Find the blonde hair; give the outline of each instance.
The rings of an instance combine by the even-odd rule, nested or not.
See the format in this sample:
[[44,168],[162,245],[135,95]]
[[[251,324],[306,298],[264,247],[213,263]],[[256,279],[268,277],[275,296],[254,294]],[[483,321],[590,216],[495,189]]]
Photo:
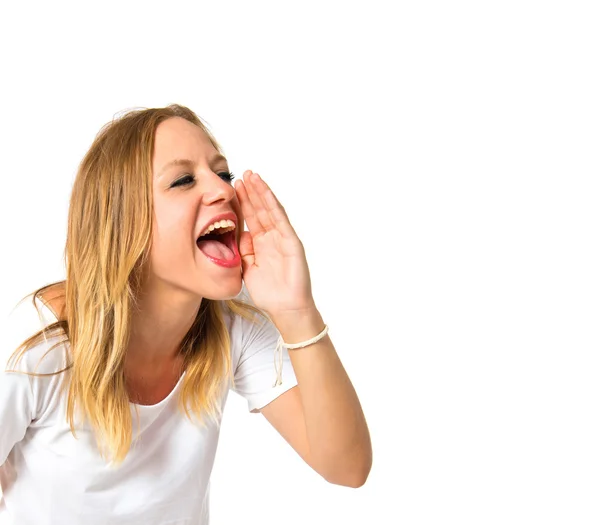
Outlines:
[[[41,357],[68,340],[70,364],[53,374],[23,372],[36,377],[65,373],[68,379],[62,382],[61,393],[67,395],[67,420],[75,438],[75,414],[79,413],[91,423],[102,458],[109,456],[115,466],[124,460],[132,445],[132,423],[124,370],[124,360],[130,334],[131,322],[151,244],[153,199],[152,194],[152,158],[156,128],[163,121],[172,117],[181,117],[201,127],[221,155],[222,149],[198,116],[182,105],[170,105],[163,108],[135,109],[115,119],[101,129],[79,166],[71,194],[65,250],[66,280],[52,283],[29,294],[46,304],[44,293],[59,290],[64,298],[64,307],[56,314],[57,320],[25,340],[12,354],[10,362],[18,363],[25,352],[50,336],[62,333],[65,337]],[[229,377],[233,382],[229,335],[223,315],[239,315],[254,322],[256,314],[269,317],[254,305],[235,299],[220,301],[203,298],[195,320],[180,345],[185,371],[179,398],[179,408],[191,421],[194,414],[204,426],[204,413],[211,419],[221,415],[221,396],[224,383]]]

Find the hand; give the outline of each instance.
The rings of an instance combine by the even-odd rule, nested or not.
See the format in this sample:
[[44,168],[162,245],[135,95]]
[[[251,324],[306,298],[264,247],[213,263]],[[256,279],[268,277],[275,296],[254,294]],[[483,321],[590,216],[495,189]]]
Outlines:
[[244,174],[244,181],[237,180],[234,184],[244,218],[249,230],[241,232],[240,241],[240,252],[242,259],[242,276],[252,300],[256,306],[266,312],[271,318],[298,313],[304,313],[315,309],[308,266],[303,245],[289,221],[285,210],[267,184],[259,176],[248,169]]

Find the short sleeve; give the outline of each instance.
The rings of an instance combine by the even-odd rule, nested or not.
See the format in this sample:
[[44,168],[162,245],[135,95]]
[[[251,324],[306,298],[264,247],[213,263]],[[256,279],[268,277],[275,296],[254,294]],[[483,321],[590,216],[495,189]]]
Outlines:
[[23,354],[22,358],[17,361],[11,358],[14,352],[24,341],[49,323],[44,314],[43,305],[38,302],[39,314],[31,299],[27,298],[21,302],[0,320],[0,466],[5,462],[14,445],[23,439],[27,430],[44,412],[50,385],[56,382],[56,378],[42,378],[29,375],[20,372],[50,373],[63,364],[65,360],[49,357],[56,352],[52,351],[45,356],[46,352],[56,343],[54,337],[48,338]]
[[[236,320],[240,331],[239,337],[233,338],[240,346],[237,364],[234,374],[234,391],[246,399],[249,411],[255,413],[285,392],[298,384],[287,348],[283,349],[282,384],[275,386],[277,376],[276,359],[276,350],[279,336],[279,332],[271,321],[260,316],[256,316],[256,324],[239,316]],[[252,303],[244,296],[244,301]]]

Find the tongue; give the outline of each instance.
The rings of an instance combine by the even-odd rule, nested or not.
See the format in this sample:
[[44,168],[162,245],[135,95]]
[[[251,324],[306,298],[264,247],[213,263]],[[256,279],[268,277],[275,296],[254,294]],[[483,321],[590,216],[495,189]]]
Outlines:
[[205,254],[212,257],[217,259],[228,260],[232,260],[234,257],[233,251],[224,244],[216,240],[202,240],[197,242],[198,248]]

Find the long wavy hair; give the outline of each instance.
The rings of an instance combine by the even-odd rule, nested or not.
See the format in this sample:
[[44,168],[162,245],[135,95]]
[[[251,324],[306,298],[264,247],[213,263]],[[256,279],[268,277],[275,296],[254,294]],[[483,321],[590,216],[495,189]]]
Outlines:
[[[175,104],[162,108],[149,108],[131,110],[103,126],[79,166],[72,190],[68,216],[68,229],[64,254],[67,279],[46,285],[25,296],[49,305],[48,295],[62,300],[60,311],[54,312],[57,320],[26,339],[13,353],[9,362],[16,365],[26,352],[47,338],[62,334],[61,338],[42,358],[68,340],[68,363],[66,367],[51,374],[20,372],[35,376],[64,374],[60,393],[67,396],[67,418],[72,434],[76,437],[76,414],[88,420],[93,429],[100,454],[116,465],[124,460],[132,445],[132,422],[124,368],[125,356],[130,336],[132,313],[136,307],[145,266],[148,261],[151,243],[153,201],[152,184],[152,160],[156,127],[170,117],[182,117],[201,128],[222,155],[223,150],[199,117],[187,107]],[[194,415],[205,426],[205,416],[214,419],[221,414],[221,398],[225,380],[233,380],[229,335],[223,315],[237,315],[256,323],[256,313],[268,319],[267,314],[250,303],[236,299],[220,301],[203,298],[194,322],[180,344],[185,373],[178,402],[180,410],[192,421]]]

